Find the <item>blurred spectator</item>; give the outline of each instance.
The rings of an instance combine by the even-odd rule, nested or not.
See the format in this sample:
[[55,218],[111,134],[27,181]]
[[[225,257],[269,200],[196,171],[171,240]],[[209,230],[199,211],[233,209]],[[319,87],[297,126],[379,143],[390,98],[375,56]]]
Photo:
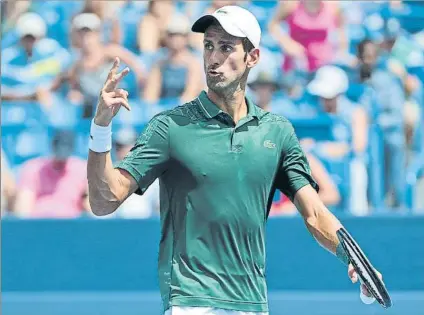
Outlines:
[[7,215],[7,212],[13,210],[16,193],[16,185],[15,180],[11,171],[9,167],[9,164],[7,160],[3,150],[1,150],[1,216]]
[[1,7],[2,35],[10,30],[14,27],[17,20],[23,13],[27,12],[31,5],[32,0],[11,0],[7,1],[0,1]]
[[392,205],[396,207],[403,206],[405,201],[405,188],[406,146],[404,134],[404,119],[403,110],[405,102],[405,94],[398,79],[385,68],[378,67],[379,57],[378,46],[373,42],[369,40],[364,40],[358,45],[359,69],[359,75],[361,82],[368,84],[374,89],[376,96],[376,101],[374,106],[370,109],[376,123],[379,125],[383,132],[385,150],[385,174],[386,192],[388,196],[392,193],[394,198]]
[[160,99],[165,99],[180,98],[182,103],[193,100],[198,95],[204,86],[202,78],[202,68],[200,63],[196,56],[189,50],[188,43],[188,34],[190,31],[190,24],[188,20],[184,15],[174,14],[166,29],[166,34],[165,43],[167,51],[166,56],[157,62],[152,68],[149,75],[144,92],[144,100],[151,102],[156,102]]
[[68,51],[61,47],[56,40],[45,37],[46,31],[46,23],[40,16],[35,13],[23,13],[16,22],[16,32],[20,39],[18,43],[9,47],[2,51],[2,90],[1,96],[3,100],[30,100],[36,98],[38,88],[50,84],[54,77],[59,73],[64,70],[71,60]]
[[[324,166],[321,161],[311,154],[306,154],[311,170],[312,177],[316,180],[320,188],[319,195],[323,203],[330,209],[338,205],[340,201],[340,195],[337,187],[333,180]],[[292,202],[285,196],[281,192],[277,191],[276,194],[279,194],[277,202],[273,202],[270,213],[270,216],[287,215],[296,214],[297,212],[296,208]]]
[[[114,213],[114,216],[129,218],[146,218],[159,215],[159,183],[157,179],[143,195],[133,194],[119,207],[118,211]],[[116,133],[113,146],[115,149],[116,162],[121,161],[134,145],[137,139],[137,136],[135,130],[131,128],[123,128]]]
[[317,114],[322,115],[329,115],[332,119],[332,132],[333,140],[315,142],[312,138],[302,141],[306,148],[313,151],[319,158],[334,162],[351,157],[350,164],[350,179],[351,193],[349,205],[352,212],[359,215],[365,214],[368,208],[367,197],[367,186],[368,180],[365,162],[366,158],[366,151],[368,144],[368,117],[365,108],[361,105],[352,103],[345,95],[348,87],[348,78],[346,73],[338,67],[332,66],[324,66],[318,70],[314,79],[308,86],[309,93],[319,97],[319,104],[317,108]]
[[[70,87],[68,98],[72,103],[84,105],[84,117],[89,118],[93,116],[93,111],[96,104],[99,92],[103,85],[112,66],[115,57],[119,57],[123,63],[127,64],[134,73],[137,81],[136,86],[140,87],[143,81],[143,70],[136,56],[126,49],[118,45],[110,44],[106,45],[102,43],[100,30],[101,26],[101,21],[97,15],[90,13],[82,13],[74,18],[73,23],[73,27],[80,38],[81,42],[81,55],[78,61],[73,65],[69,71],[58,76],[51,87],[51,91],[56,91],[65,83],[69,83]],[[130,95],[134,98],[138,95]]]
[[[343,18],[337,2],[316,0],[302,0],[298,1],[288,1],[280,2],[276,12],[269,24],[269,31],[279,43],[286,56],[283,68],[287,72],[299,67],[302,71],[313,72],[321,66],[329,63],[333,61],[338,51],[344,52],[348,52],[348,44],[343,27]],[[286,22],[289,31],[286,33],[281,30],[281,22]]]
[[[74,19],[84,13],[89,14],[94,14],[100,18],[101,24],[99,28],[100,33],[104,44],[119,44],[121,41],[122,35],[119,21],[116,14],[118,10],[114,5],[114,1],[107,1],[85,0],[84,6],[81,12],[73,18],[72,23],[74,23]],[[78,32],[78,29],[73,28],[71,33],[73,45],[77,48],[81,48],[82,45],[80,36],[74,32]]]
[[256,104],[264,110],[276,114],[284,116],[288,118],[292,118],[296,117],[299,113],[299,109],[290,98],[290,93],[288,88],[277,95],[276,96],[276,92],[280,90],[281,86],[275,76],[272,75],[266,72],[260,72],[257,77],[254,81],[248,84],[248,86],[253,95],[252,95],[254,100]]
[[52,140],[52,149],[53,155],[50,157],[41,157],[30,160],[23,165],[19,180],[18,192],[15,207],[15,214],[20,217],[33,218],[74,218],[89,210],[88,199],[86,173],[86,161],[80,159],[71,155],[75,145],[75,140],[73,132],[65,130],[57,130]]
[[138,45],[141,53],[152,53],[157,52],[158,49],[164,45],[168,23],[175,11],[174,5],[172,1],[164,0],[159,1],[151,0],[148,6],[148,11],[139,24],[138,37]]

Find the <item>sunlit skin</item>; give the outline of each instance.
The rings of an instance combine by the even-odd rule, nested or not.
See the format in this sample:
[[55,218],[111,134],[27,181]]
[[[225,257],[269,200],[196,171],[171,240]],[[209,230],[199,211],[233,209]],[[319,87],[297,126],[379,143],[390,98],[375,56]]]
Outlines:
[[232,116],[236,121],[247,114],[247,107],[244,98],[244,93],[249,72],[258,62],[260,56],[259,49],[254,49],[248,53],[244,51],[242,39],[227,34],[219,24],[212,24],[206,31],[204,37],[204,51],[203,55],[205,72],[209,98],[222,109]]
[[378,46],[373,43],[369,43],[365,45],[364,48],[362,55],[360,56],[360,60],[363,64],[371,66],[373,66],[376,64],[378,56]]

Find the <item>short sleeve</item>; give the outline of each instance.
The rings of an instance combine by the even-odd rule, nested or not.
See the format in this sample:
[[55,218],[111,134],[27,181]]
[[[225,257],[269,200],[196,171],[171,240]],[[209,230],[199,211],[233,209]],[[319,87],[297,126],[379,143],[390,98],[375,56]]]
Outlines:
[[319,188],[318,185],[312,177],[310,167],[306,157],[300,145],[293,128],[290,125],[289,133],[290,135],[286,138],[282,148],[280,164],[275,183],[277,188],[293,202],[295,195],[299,189],[309,184],[318,192]]
[[169,117],[163,114],[159,114],[152,119],[138,138],[135,145],[125,157],[122,161],[118,162],[114,167],[125,170],[136,180],[139,186],[139,190],[135,192],[138,194],[143,194],[152,183],[166,171],[169,159]]

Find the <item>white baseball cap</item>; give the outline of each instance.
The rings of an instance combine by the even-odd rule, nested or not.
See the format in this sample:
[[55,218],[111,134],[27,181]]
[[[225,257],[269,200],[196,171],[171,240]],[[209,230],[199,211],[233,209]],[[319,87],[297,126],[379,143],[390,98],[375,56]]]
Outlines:
[[28,12],[21,15],[18,19],[16,23],[16,32],[20,38],[28,35],[32,35],[36,38],[40,38],[45,36],[47,31],[47,27],[45,22],[41,16],[32,12]]
[[99,30],[101,26],[101,21],[99,17],[96,14],[92,13],[81,13],[74,18],[73,23],[73,28],[79,30],[85,29],[94,30]]
[[225,6],[215,11],[213,14],[205,15],[200,18],[193,24],[192,29],[193,32],[204,33],[209,26],[216,20],[228,34],[238,37],[248,38],[255,48],[259,48],[261,36],[261,28],[255,16],[250,11],[238,6]]
[[346,92],[348,88],[349,82],[347,74],[341,68],[334,66],[323,66],[317,70],[315,77],[307,86],[308,92],[314,95],[328,99],[336,98],[335,97]]
[[168,24],[166,29],[168,33],[184,34],[188,34],[190,31],[190,22],[188,18],[184,15],[176,13],[172,17]]

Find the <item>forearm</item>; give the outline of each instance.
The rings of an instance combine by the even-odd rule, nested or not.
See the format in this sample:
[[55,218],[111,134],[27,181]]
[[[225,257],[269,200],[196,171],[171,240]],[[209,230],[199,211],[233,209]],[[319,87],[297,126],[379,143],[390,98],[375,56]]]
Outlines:
[[299,190],[295,197],[294,201],[297,208],[300,212],[305,222],[307,228],[313,236],[319,243],[322,246],[332,253],[336,253],[336,249],[339,244],[338,238],[336,232],[343,226],[340,222],[325,206],[314,189],[308,185]]
[[121,195],[119,189],[119,171],[113,168],[110,152],[102,153],[97,153],[90,150],[89,153],[87,167],[87,172],[89,192],[89,199],[91,208],[93,213],[100,216],[110,214],[116,210],[126,197]]
[[336,233],[342,226],[339,220],[323,205],[314,212],[317,214],[313,217],[305,219],[305,223],[309,231],[320,244],[322,246],[332,253],[336,253],[336,249],[339,244],[338,238]]

